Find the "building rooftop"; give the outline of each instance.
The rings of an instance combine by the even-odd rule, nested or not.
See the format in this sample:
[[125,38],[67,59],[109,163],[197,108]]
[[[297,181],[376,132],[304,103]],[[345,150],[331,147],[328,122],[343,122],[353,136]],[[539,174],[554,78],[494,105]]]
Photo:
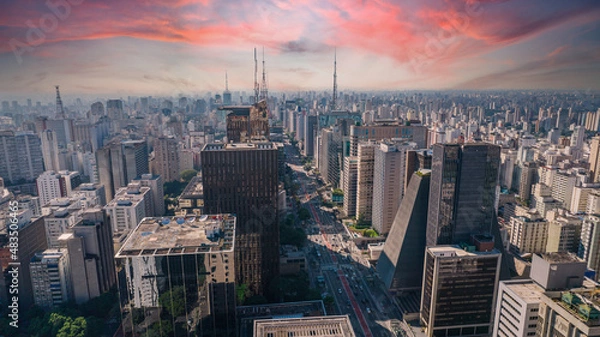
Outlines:
[[205,215],[198,217],[193,216],[185,217],[156,217],[144,218],[131,233],[115,257],[165,255],[204,253],[222,251],[233,251],[236,217],[230,214],[218,214],[216,215]]
[[257,320],[254,323],[254,336],[259,337],[278,336],[285,333],[289,336],[291,335],[298,336],[307,336],[324,337],[328,336],[343,337],[349,337],[356,336],[352,327],[349,317],[347,315],[341,316],[332,316],[310,317],[285,319]]
[[468,251],[464,249],[457,245],[449,245],[445,246],[437,246],[427,247],[427,249],[437,257],[471,257],[485,255],[500,255],[501,253],[496,249],[491,250],[486,252],[476,251]]
[[554,252],[552,253],[545,253],[539,254],[542,258],[543,259],[549,263],[556,264],[566,264],[576,262],[580,263],[584,262],[574,254],[567,252]]
[[206,144],[202,151],[212,151],[233,150],[246,150],[269,149],[274,149],[275,145],[271,142],[267,141],[254,141],[256,142],[244,143],[230,143],[226,144],[220,143]]
[[253,337],[253,325],[255,320],[260,319],[273,319],[293,316],[298,317],[314,317],[327,315],[322,300],[316,300],[314,301],[292,302],[246,306],[240,306],[236,308],[237,317],[240,323],[240,337]]
[[507,289],[508,289],[514,293],[520,298],[527,303],[539,303],[542,295],[545,291],[544,289],[532,280],[513,280],[503,282]]

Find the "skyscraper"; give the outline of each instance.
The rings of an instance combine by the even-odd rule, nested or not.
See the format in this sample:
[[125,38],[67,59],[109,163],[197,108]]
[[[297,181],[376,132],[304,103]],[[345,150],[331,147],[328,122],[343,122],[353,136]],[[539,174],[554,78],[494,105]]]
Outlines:
[[169,182],[179,180],[180,176],[180,161],[178,143],[174,137],[158,137],[154,144],[154,164],[155,174],[161,175],[165,182]]
[[236,262],[236,284],[246,285],[252,293],[273,298],[275,294],[269,294],[268,290],[276,288],[271,283],[279,274],[279,233],[277,204],[278,196],[278,150],[273,143],[265,142],[239,144],[206,144],[201,154],[204,191],[204,212],[209,214],[218,213],[233,213],[237,217],[236,246],[235,254]]
[[40,138],[32,133],[16,133],[12,131],[0,131],[0,177],[4,178],[6,185],[15,184],[21,181],[33,182],[44,170],[43,165],[43,157]]
[[111,201],[116,191],[121,187],[125,187],[132,180],[142,174],[149,173],[148,150],[147,145],[145,140],[116,140],[99,149],[96,153],[97,166],[100,183],[105,186],[106,192],[106,200]]
[[[476,143],[462,144],[434,144],[433,149],[431,186],[429,200],[427,235],[427,246],[443,244],[456,244],[469,241],[472,234],[490,234],[497,225],[494,204],[498,179],[498,173],[500,154],[500,147],[492,144]],[[497,238],[497,244],[502,241]]]
[[46,171],[58,171],[62,169],[59,165],[59,161],[58,152],[59,154],[58,143],[56,137],[55,132],[51,130],[44,130],[41,134],[41,138],[42,150],[44,165]]

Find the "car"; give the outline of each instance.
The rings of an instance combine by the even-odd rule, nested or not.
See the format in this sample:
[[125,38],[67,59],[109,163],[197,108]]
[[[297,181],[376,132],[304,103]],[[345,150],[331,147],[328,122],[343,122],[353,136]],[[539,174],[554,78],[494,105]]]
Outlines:
[[369,307],[368,306],[366,309],[367,313],[369,313],[370,315],[371,311]]
[[342,293],[342,289],[340,288],[338,288],[338,293],[341,294]]

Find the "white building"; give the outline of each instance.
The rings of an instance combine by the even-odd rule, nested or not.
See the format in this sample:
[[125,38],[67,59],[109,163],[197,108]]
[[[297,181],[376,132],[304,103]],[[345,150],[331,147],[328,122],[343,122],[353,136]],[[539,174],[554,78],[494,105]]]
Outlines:
[[149,208],[153,206],[151,202],[151,195],[149,187],[142,187],[137,184],[130,184],[126,187],[118,190],[113,200],[107,204],[104,208],[110,219],[111,225],[113,229],[113,233],[120,233],[128,231],[134,228],[139,224],[141,220],[149,214]]
[[57,173],[54,171],[46,171],[38,177],[36,181],[38,192],[42,205],[46,205],[52,199],[71,196],[73,189],[77,187],[81,182],[79,173],[74,171],[61,171]]
[[164,215],[165,211],[164,202],[164,197],[163,180],[160,175],[144,174],[134,179],[134,182],[139,182],[140,186],[146,187],[150,187],[151,201],[153,206],[151,209],[153,211],[145,216],[153,216],[155,217]]
[[545,253],[547,242],[547,232],[548,224],[545,219],[538,216],[538,214],[527,214],[529,215],[511,217],[510,223],[511,231],[510,239],[511,249],[519,254],[530,253]]
[[51,308],[68,302],[69,298],[68,291],[70,288],[70,279],[69,260],[65,250],[52,249],[48,249],[40,253],[36,253],[29,266],[34,300],[36,305],[46,308]]
[[[600,217],[596,215],[589,215],[584,218],[581,231],[580,244],[578,254],[578,256],[587,262],[587,268],[594,270],[598,273],[600,270]],[[598,276],[596,276],[596,280],[598,280]]]
[[501,281],[499,285],[498,298],[495,311],[494,328],[492,336],[503,337],[530,337],[535,335],[540,299],[545,290],[532,280],[526,280],[515,280]]

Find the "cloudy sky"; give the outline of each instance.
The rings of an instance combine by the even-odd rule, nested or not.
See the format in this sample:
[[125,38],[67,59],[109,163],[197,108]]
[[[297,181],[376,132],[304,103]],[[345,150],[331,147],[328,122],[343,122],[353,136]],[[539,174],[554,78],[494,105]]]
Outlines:
[[0,7],[0,95],[52,94],[54,84],[60,84],[62,92],[73,94],[173,94],[223,90],[227,71],[230,90],[251,90],[253,80],[253,47],[258,48],[259,74],[263,47],[270,90],[330,90],[332,83],[334,49],[337,50],[339,90],[384,89],[600,89],[600,0],[556,0],[340,0],[327,2],[318,0],[266,0],[262,1],[226,0],[1,0]]

